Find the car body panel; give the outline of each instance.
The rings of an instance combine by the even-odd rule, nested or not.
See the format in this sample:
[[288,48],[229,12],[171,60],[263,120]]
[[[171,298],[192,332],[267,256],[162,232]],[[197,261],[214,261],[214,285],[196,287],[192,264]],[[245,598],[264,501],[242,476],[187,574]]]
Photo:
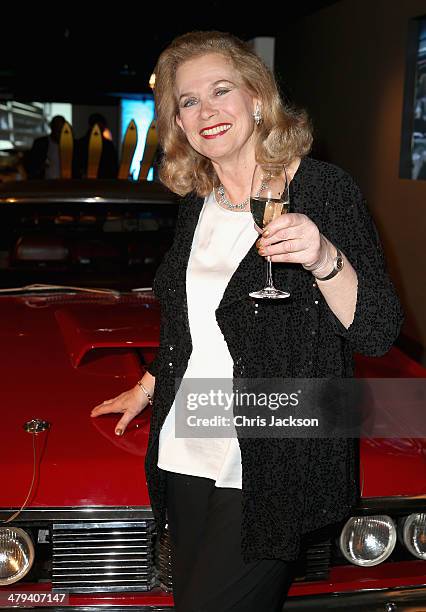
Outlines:
[[118,415],[110,414],[91,420],[90,409],[106,399],[115,396],[133,385],[144,371],[134,347],[143,347],[152,357],[158,340],[158,306],[150,296],[130,295],[125,298],[89,296],[50,296],[0,297],[0,317],[9,324],[0,331],[0,341],[6,358],[3,363],[0,395],[3,408],[2,422],[5,435],[0,448],[0,464],[11,469],[3,472],[3,485],[0,489],[0,507],[21,505],[27,494],[33,471],[33,435],[23,429],[24,422],[40,417],[52,424],[49,431],[36,434],[34,439],[40,464],[40,478],[28,503],[33,507],[59,505],[69,506],[102,505],[149,505],[144,472],[144,458],[149,430],[150,410],[145,410],[129,427],[125,436],[118,438],[113,431]]
[[[143,371],[135,348],[145,349],[148,360],[153,357],[159,334],[159,307],[152,295],[146,293],[123,296],[88,294],[72,295],[0,296],[0,319],[9,323],[0,332],[0,339],[6,359],[3,364],[0,396],[3,407],[3,425],[8,434],[1,447],[0,460],[4,466],[12,458],[14,475],[7,487],[0,489],[0,506],[19,506],[25,497],[32,470],[32,436],[23,430],[24,422],[39,417],[50,422],[53,427],[45,434],[36,434],[36,442],[43,455],[43,476],[30,503],[36,506],[58,505],[58,498],[64,506],[107,504],[148,504],[143,462],[149,430],[149,410],[144,411],[129,427],[124,437],[118,438],[113,431],[118,415],[107,415],[94,419],[89,416],[91,408],[106,399],[117,395],[134,384]],[[361,446],[361,480],[363,484],[362,496],[417,496],[426,494],[426,440],[413,438],[395,439],[363,439]],[[404,374],[405,356],[394,347],[386,357],[375,360],[359,359],[358,373],[368,374],[368,363],[381,362],[381,374],[386,373],[386,362],[392,364],[392,376]],[[133,474],[126,466],[130,460],[139,467]],[[77,470],[79,474],[78,482],[73,476]]]
[[[361,440],[360,475],[363,497],[415,496],[426,497],[426,438],[366,438]],[[362,355],[355,355],[356,367],[356,377],[361,378],[426,378],[426,369],[416,362],[408,357],[398,348],[393,347],[388,353],[379,358],[366,357]]]

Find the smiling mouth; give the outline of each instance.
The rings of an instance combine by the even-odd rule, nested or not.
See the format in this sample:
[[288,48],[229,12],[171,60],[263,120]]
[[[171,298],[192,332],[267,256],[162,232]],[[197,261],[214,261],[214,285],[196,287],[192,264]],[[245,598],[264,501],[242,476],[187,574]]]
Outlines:
[[228,131],[233,126],[230,124],[220,124],[222,125],[215,126],[211,128],[205,129],[200,132],[200,135],[205,138],[211,138],[215,137],[219,135],[222,135]]

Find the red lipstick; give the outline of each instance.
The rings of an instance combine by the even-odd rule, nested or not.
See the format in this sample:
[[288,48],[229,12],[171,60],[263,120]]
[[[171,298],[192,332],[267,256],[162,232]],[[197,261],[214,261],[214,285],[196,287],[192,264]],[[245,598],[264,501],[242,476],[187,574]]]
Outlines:
[[[199,133],[202,137],[206,139],[210,139],[215,138],[224,134],[232,127],[232,125],[228,123],[220,123],[214,125],[203,128]],[[207,135],[201,133],[205,131],[205,130],[209,130],[221,126],[229,126],[228,129],[215,134]]]

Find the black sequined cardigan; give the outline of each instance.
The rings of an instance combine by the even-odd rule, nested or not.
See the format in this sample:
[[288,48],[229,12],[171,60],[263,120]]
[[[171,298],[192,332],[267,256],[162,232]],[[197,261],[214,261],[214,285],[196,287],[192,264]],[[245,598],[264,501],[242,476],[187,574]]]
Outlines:
[[[312,275],[297,264],[274,264],[274,283],[279,288],[289,288],[292,298],[276,302],[250,299],[249,292],[264,285],[265,275],[264,261],[253,244],[231,278],[216,312],[216,319],[226,341],[234,366],[234,379],[270,377],[349,377],[353,375],[353,352],[376,356],[386,353],[398,335],[403,319],[402,310],[387,272],[378,234],[359,189],[351,177],[337,166],[304,157],[290,185],[292,211],[306,214],[315,222],[322,233],[347,256],[359,276],[356,310],[352,324],[346,329],[335,316],[325,301]],[[242,461],[242,553],[245,562],[266,558],[297,559],[304,536],[346,519],[359,498],[359,445],[357,439],[259,439],[239,438]],[[159,433],[175,397],[175,379],[183,377],[192,349],[186,298],[186,271],[194,233],[204,199],[190,194],[181,201],[174,242],[158,269],[154,284],[154,291],[161,304],[161,322],[160,345],[157,357],[147,369],[156,379],[149,441],[145,464],[148,488],[154,515],[160,534],[166,522],[164,473],[157,468]]]

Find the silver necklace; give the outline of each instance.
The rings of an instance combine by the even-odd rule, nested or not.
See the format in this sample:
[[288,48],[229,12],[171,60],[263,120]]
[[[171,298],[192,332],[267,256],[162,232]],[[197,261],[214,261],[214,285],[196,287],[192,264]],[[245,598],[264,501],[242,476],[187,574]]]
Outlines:
[[[219,205],[225,206],[229,209],[234,210],[241,210],[245,209],[250,200],[250,195],[241,203],[236,204],[232,204],[226,197],[224,188],[221,183],[217,189],[217,192],[219,196]],[[262,190],[267,186],[268,182],[264,180],[261,185],[256,197],[258,197]]]

